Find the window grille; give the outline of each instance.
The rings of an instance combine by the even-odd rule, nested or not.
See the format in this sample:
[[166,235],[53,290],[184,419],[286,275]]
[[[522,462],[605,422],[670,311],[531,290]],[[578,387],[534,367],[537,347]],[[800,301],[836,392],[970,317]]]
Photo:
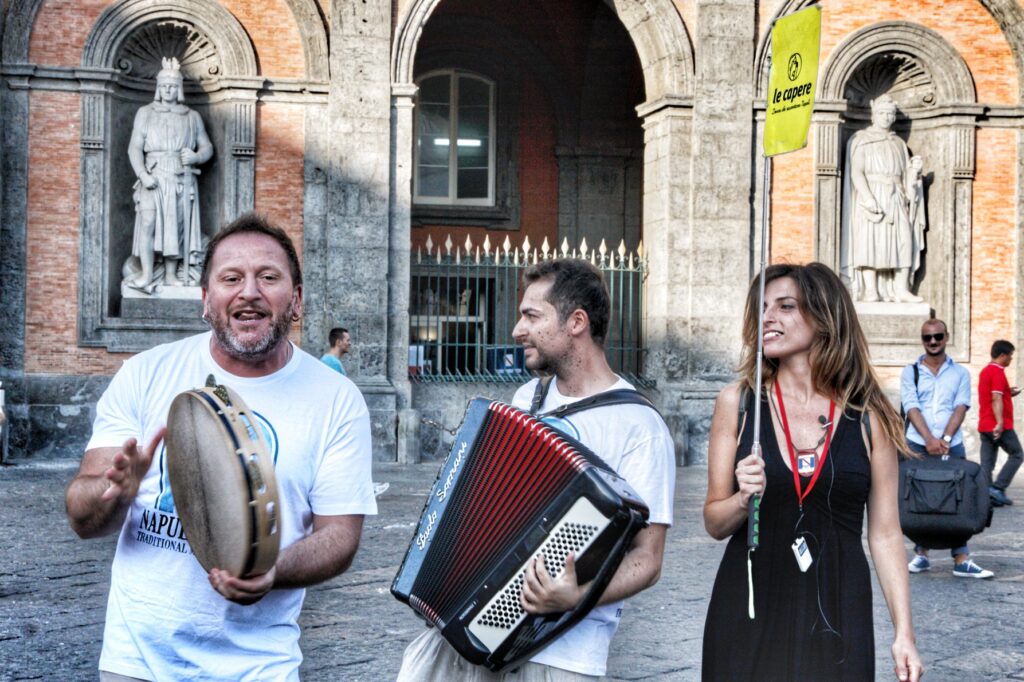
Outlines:
[[571,250],[566,239],[558,250],[551,249],[546,239],[539,250],[531,246],[527,237],[518,249],[507,235],[501,247],[493,248],[488,234],[481,244],[474,244],[469,236],[462,246],[455,245],[449,235],[443,245],[435,245],[430,237],[412,255],[410,291],[409,374],[411,381],[455,382],[459,381],[524,382],[532,376],[524,366],[523,349],[512,340],[512,331],[519,318],[518,308],[522,293],[521,276],[526,267],[539,261],[559,257],[586,258],[603,272],[611,300],[611,317],[605,348],[612,369],[636,385],[651,388],[655,383],[644,376],[644,284],[647,272],[642,243],[631,253],[622,242],[616,250],[609,250],[603,240],[597,249],[589,248],[584,237],[577,249]]

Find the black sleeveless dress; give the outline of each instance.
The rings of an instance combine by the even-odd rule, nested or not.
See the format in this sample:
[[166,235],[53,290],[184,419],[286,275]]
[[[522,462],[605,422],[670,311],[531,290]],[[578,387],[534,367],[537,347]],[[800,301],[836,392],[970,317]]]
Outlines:
[[[864,512],[870,488],[870,464],[861,434],[860,413],[850,410],[840,419],[818,481],[805,500],[799,527],[800,512],[787,455],[776,439],[767,401],[763,401],[760,439],[766,467],[766,490],[761,503],[760,547],[753,554],[755,620],[748,618],[746,523],[729,539],[713,588],[703,636],[702,679],[707,681],[760,680],[773,682],[794,680],[873,681],[875,657],[872,612],[872,591],[869,569],[861,541]],[[753,394],[749,395],[746,421],[736,457],[737,461],[749,455],[753,437]],[[814,561],[806,573],[800,571],[790,545],[802,532]]]

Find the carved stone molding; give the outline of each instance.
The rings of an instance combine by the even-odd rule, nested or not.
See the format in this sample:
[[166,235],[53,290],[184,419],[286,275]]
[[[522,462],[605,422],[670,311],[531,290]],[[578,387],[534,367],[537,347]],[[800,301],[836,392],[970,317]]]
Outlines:
[[[237,19],[219,4],[200,0],[126,0],[110,5],[98,18],[84,46],[82,65],[119,69],[118,60],[122,50],[145,41],[147,36],[152,40],[152,32],[159,27],[164,36],[170,35],[164,30],[168,24],[181,25],[187,30],[193,30],[210,42],[225,76],[255,77],[258,73],[255,53],[248,35]],[[160,37],[160,41],[173,44],[171,37]]]
[[854,33],[836,47],[824,68],[818,93],[822,100],[846,100],[852,105],[863,108],[869,106],[869,99],[886,92],[893,96],[905,114],[917,109],[937,106],[940,102],[946,105],[967,104],[976,102],[974,82],[966,63],[949,43],[933,30],[910,22],[893,21],[875,24]]

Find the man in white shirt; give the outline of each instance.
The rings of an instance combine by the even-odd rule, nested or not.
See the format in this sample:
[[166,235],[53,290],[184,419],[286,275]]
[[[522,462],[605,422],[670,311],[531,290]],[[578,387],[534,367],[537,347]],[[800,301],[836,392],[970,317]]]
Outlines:
[[[671,525],[674,490],[674,451],[670,432],[659,414],[646,406],[629,404],[597,407],[546,422],[583,443],[628,481],[650,507],[650,525],[639,533],[593,611],[523,665],[501,675],[468,663],[433,629],[414,640],[406,650],[399,678],[402,682],[435,682],[455,680],[516,682],[590,680],[605,674],[609,646],[621,616],[623,600],[655,584],[660,576],[667,528]],[[614,389],[633,388],[610,369],[604,349],[610,314],[610,299],[600,271],[584,260],[560,259],[536,264],[523,273],[526,288],[520,308],[521,317],[512,334],[517,342],[523,344],[526,368],[553,376],[544,399],[537,412],[542,415],[563,405]],[[561,613],[574,608],[582,599],[588,586],[577,583],[573,559],[567,559],[565,571],[555,580],[538,560],[527,572],[521,604],[531,614]],[[512,404],[525,410],[530,408],[538,384],[536,378],[518,390]]]
[[[307,587],[332,578],[348,568],[358,546],[364,515],[377,513],[371,482],[371,447],[368,409],[355,385],[288,341],[288,331],[302,311],[302,279],[294,247],[286,233],[249,213],[217,233],[208,246],[201,277],[204,316],[212,331],[151,349],[126,361],[99,401],[93,433],[76,476],[65,492],[70,526],[84,539],[120,531],[113,566],[100,665],[100,681],[193,679],[224,680],[297,680],[301,659],[297,619]],[[268,573],[242,580],[218,568],[205,572],[184,539],[166,472],[164,441],[169,404],[179,392],[201,386],[210,375],[242,396],[265,436],[275,467],[280,503],[281,553]]]

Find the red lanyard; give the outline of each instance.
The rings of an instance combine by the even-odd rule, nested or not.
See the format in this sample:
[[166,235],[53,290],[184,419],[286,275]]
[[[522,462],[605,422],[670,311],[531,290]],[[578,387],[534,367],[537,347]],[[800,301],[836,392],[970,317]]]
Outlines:
[[826,436],[820,460],[806,488],[801,492],[800,476],[798,472],[798,465],[788,423],[781,390],[777,381],[775,387],[781,421],[783,425],[794,481],[794,485],[798,499],[798,504],[802,507],[803,502],[815,485],[822,470],[828,454],[832,432],[832,425],[835,409],[835,402],[830,400],[830,406]]

